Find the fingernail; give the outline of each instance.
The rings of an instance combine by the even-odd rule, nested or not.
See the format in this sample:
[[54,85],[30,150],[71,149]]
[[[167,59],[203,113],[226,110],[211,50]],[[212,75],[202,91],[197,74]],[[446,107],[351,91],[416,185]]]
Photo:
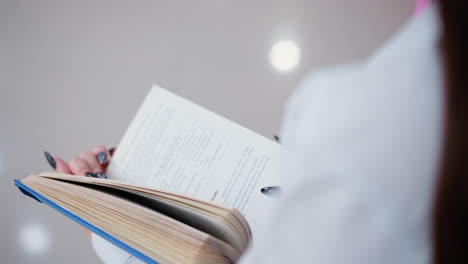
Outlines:
[[107,159],[106,154],[103,152],[99,152],[97,156],[98,161],[101,165],[102,164],[106,163]]
[[90,172],[87,172],[85,175],[88,177],[92,177],[96,178],[98,176]]
[[99,178],[107,179],[107,177],[104,173],[100,172],[99,172],[95,174],[97,175],[96,176]]
[[280,140],[279,136],[275,135],[274,136],[275,142],[276,140],[279,144]]
[[279,193],[280,189],[280,187],[278,186],[272,186],[268,187],[265,187],[261,189],[261,192],[266,195],[269,196],[274,196],[274,195]]
[[49,152],[45,151],[44,152],[45,156],[47,160],[51,167],[55,170],[56,168],[56,163],[52,156],[51,156]]
[[109,149],[109,152],[112,157],[115,151],[115,147],[113,147]]

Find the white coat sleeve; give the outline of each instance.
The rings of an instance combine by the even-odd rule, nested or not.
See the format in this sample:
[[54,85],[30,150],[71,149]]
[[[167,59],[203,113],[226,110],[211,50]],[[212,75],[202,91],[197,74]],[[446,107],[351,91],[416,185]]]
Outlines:
[[[282,133],[284,148],[284,164],[282,174],[284,183],[283,194],[267,228],[267,232],[256,238],[251,247],[241,260],[241,264],[262,263],[304,263],[351,264],[374,263],[384,264],[403,263],[421,263],[426,254],[413,254],[428,238],[419,236],[424,225],[419,222],[425,220],[411,214],[411,208],[405,205],[413,196],[399,193],[403,192],[399,177],[386,177],[399,172],[400,168],[392,169],[388,161],[397,159],[400,152],[382,142],[393,143],[391,126],[386,123],[392,114],[387,113],[387,106],[380,106],[378,95],[369,90],[370,85],[360,78],[360,65],[348,65],[314,74],[305,80],[287,104]],[[388,168],[388,173],[383,173],[381,168]],[[395,166],[403,165],[395,162]]]

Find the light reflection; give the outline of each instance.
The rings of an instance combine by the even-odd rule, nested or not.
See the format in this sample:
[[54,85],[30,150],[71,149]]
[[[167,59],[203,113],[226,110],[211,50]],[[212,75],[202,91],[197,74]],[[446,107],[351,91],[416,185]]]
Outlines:
[[278,70],[283,72],[287,72],[291,71],[298,65],[300,58],[300,49],[295,42],[288,40],[278,42],[271,48],[270,53],[270,61],[273,66]]
[[49,250],[51,242],[50,232],[49,234],[48,230],[44,226],[40,224],[35,223],[33,224],[28,224],[22,227],[19,233],[19,243],[25,252],[31,255],[39,255],[43,254]]

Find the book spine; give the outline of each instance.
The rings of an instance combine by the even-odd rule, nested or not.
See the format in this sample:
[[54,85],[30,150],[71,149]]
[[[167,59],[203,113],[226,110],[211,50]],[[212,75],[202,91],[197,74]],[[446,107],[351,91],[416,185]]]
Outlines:
[[137,250],[131,247],[88,222],[62,207],[41,195],[18,180],[14,180],[14,183],[19,189],[23,194],[27,195],[40,202],[46,204],[64,215],[69,218],[106,240],[120,248],[124,250],[135,257],[148,264],[160,264]]

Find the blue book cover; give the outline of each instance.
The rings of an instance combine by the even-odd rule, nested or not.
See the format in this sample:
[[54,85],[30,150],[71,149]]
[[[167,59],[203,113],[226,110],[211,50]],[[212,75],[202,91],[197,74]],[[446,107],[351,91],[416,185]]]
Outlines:
[[104,231],[100,229],[69,211],[48,199],[36,192],[32,189],[22,183],[18,180],[14,180],[14,183],[19,189],[22,193],[33,198],[38,201],[46,204],[64,215],[88,229],[92,232],[98,235],[111,243],[124,250],[130,254],[146,263],[151,264],[160,264],[139,251],[131,247],[112,236]]

